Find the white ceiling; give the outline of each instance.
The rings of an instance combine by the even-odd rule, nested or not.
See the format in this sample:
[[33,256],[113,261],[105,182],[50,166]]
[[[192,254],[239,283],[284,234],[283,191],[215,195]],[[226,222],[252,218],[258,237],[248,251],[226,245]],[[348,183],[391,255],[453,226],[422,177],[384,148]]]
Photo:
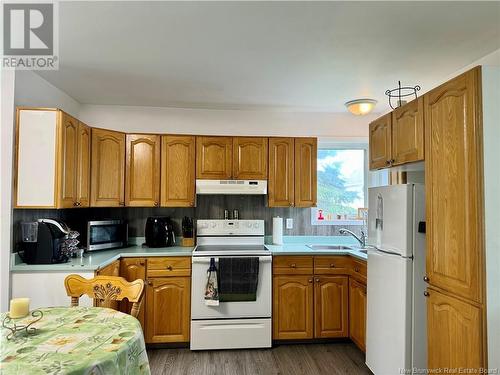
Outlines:
[[385,89],[396,87],[398,79],[409,85],[420,84],[424,92],[444,77],[500,47],[500,2],[197,2],[60,2],[60,71],[39,72],[43,77],[82,103],[126,105],[248,109],[277,108],[313,111],[345,112],[343,103],[354,98],[369,97],[379,100],[378,111],[386,108]]

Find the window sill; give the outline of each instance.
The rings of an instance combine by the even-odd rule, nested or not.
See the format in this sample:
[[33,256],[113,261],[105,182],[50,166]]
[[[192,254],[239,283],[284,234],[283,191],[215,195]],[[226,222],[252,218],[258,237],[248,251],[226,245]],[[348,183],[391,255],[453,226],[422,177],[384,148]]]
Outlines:
[[339,220],[313,220],[311,221],[311,225],[315,225],[334,226],[363,226],[364,224],[364,220],[360,219],[343,219]]

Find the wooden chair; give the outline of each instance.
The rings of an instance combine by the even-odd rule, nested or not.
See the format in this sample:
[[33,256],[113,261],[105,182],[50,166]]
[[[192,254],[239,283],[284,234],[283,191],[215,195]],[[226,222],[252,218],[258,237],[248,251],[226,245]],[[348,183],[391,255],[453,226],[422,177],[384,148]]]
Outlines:
[[125,297],[133,305],[129,314],[137,318],[141,307],[144,288],[144,280],[138,279],[128,283],[125,278],[114,276],[97,276],[91,279],[87,279],[75,274],[70,274],[65,279],[65,286],[67,295],[71,297],[71,306],[79,306],[79,299],[82,295],[86,295],[100,302],[98,306],[107,307],[112,307],[115,301],[122,301]]

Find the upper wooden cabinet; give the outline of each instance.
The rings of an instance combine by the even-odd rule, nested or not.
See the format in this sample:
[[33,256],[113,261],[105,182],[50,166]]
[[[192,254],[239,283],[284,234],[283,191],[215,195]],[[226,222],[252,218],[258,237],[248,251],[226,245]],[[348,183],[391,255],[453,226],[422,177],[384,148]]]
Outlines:
[[366,285],[363,284],[351,278],[349,280],[349,336],[354,343],[364,352],[366,349],[366,325],[367,303],[367,296]]
[[316,206],[317,200],[317,138],[295,138],[295,145],[295,207],[312,207]]
[[479,369],[485,366],[483,358],[483,341],[481,331],[482,324],[480,308],[441,293],[433,289],[428,289],[427,309],[428,343],[428,370],[448,368],[476,369],[479,374]]
[[293,138],[269,138],[269,165],[268,188],[268,203],[269,207],[289,207],[295,205],[295,168],[294,159],[295,147]]
[[17,113],[14,185],[15,189],[14,198],[14,206],[21,208],[59,208],[82,207],[88,206],[89,181],[89,156],[90,148],[88,127],[64,112],[56,109],[18,108]]
[[348,337],[349,333],[348,306],[349,289],[347,276],[315,276],[315,287],[314,296],[315,300],[314,307],[315,312],[314,316],[315,334],[315,338],[327,338]]
[[[146,278],[146,259],[142,258],[122,258],[120,261],[120,276],[131,282],[138,279],[145,280]],[[145,325],[146,295],[144,291],[143,295],[142,304],[137,318],[140,322],[144,331]],[[120,311],[130,314],[132,303],[125,300],[120,302]]]
[[268,138],[258,137],[233,137],[233,178],[246,180],[250,179],[257,180],[266,180],[268,177]]
[[292,276],[275,276],[273,279],[273,338],[278,340],[285,339],[309,339],[313,338],[313,313],[314,309],[313,302],[313,275],[294,275]]
[[91,167],[90,163],[91,159],[91,128],[83,123],[79,121],[78,128],[77,151],[77,163],[76,196],[76,207],[90,207],[90,175]]
[[369,126],[369,161],[370,169],[378,169],[390,166],[392,154],[391,155],[392,141],[392,115],[389,113],[374,121]]
[[393,166],[415,161],[424,160],[424,118],[423,114],[424,110],[423,98],[422,97],[408,103],[401,107],[395,109],[392,113],[392,157],[390,158]]
[[425,110],[426,176],[427,256],[426,269],[430,284],[471,300],[480,302],[482,298],[481,288],[483,267],[484,239],[483,217],[482,161],[481,122],[477,120],[481,111],[480,102],[477,97],[479,83],[478,78],[479,71],[474,69],[442,85],[428,93],[424,97]]
[[232,137],[218,137],[200,136],[196,138],[196,178],[201,179],[231,179],[232,175]]
[[157,135],[133,134],[126,134],[126,156],[125,205],[129,206],[148,207],[159,206],[160,198],[160,156],[161,138]]
[[161,160],[161,206],[182,207],[191,207],[195,205],[195,160],[196,156],[195,143],[195,136],[186,136],[168,135],[162,137]]
[[101,129],[93,128],[92,133],[91,185],[91,206],[98,207],[114,207],[123,206],[125,203],[124,199],[125,191],[124,187],[125,183],[124,172],[125,174],[125,133]]

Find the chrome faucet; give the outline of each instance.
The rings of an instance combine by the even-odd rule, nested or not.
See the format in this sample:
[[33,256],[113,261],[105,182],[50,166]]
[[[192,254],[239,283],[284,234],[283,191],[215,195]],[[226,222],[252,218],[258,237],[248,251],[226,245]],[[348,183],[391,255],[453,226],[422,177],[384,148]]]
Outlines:
[[349,234],[355,238],[360,244],[363,248],[366,246],[366,237],[365,233],[361,230],[361,236],[356,235],[355,233],[345,228],[341,228],[339,231],[340,234]]

